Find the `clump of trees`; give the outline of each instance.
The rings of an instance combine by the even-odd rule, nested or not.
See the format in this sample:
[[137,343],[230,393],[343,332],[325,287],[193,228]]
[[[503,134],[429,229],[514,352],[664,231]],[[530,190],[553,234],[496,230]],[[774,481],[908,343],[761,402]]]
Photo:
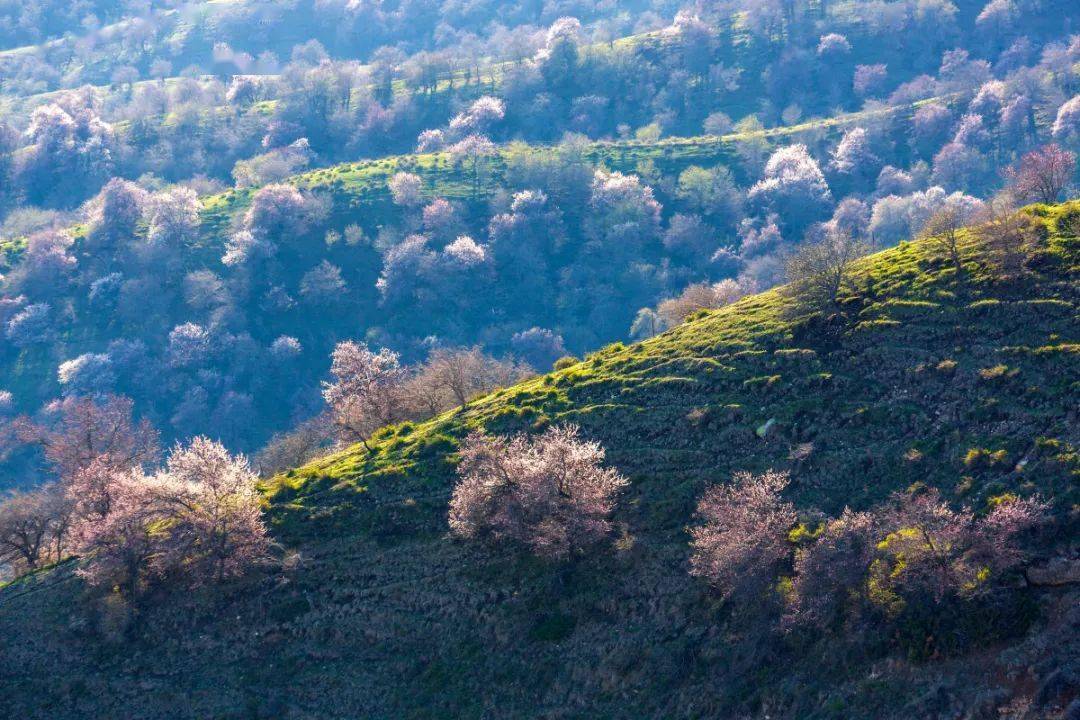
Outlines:
[[100,399],[68,398],[42,421],[19,418],[16,432],[23,441],[40,445],[56,479],[36,489],[16,494],[0,503],[0,561],[19,575],[74,555],[81,557],[79,571],[92,585],[119,592],[125,600],[136,603],[157,581],[196,585],[217,583],[239,575],[267,557],[270,543],[256,486],[257,479],[243,456],[233,456],[219,443],[200,436],[171,450],[163,468],[147,473],[158,457],[157,433],[144,421],[134,422],[128,399],[109,396]]
[[691,573],[706,580],[724,600],[746,604],[773,601],[783,607],[782,621],[789,628],[814,629],[892,627],[921,654],[929,646],[948,644],[949,638],[932,638],[934,623],[962,623],[982,602],[1007,597],[1015,583],[1009,578],[1029,559],[1030,535],[1048,521],[1049,505],[1039,497],[997,496],[984,513],[950,507],[935,489],[917,488],[891,496],[886,503],[859,513],[846,508],[838,518],[823,518],[814,512],[801,514],[781,495],[789,482],[786,474],[771,471],[758,475],[738,473],[731,484],[709,487],[698,504],[698,523],[691,531]]
[[372,449],[367,441],[374,432],[383,426],[411,419],[423,419],[448,409],[463,405],[473,398],[497,387],[510,385],[534,372],[525,363],[511,359],[499,359],[486,355],[477,347],[458,349],[435,348],[426,361],[412,368],[403,365],[398,354],[386,348],[374,351],[365,343],[348,341],[338,344],[333,353],[331,370],[334,380],[323,384],[323,394],[342,443],[361,442],[370,453]]
[[495,543],[512,542],[543,558],[561,560],[572,558],[608,538],[612,529],[610,518],[620,493],[629,482],[614,469],[603,465],[605,452],[599,444],[582,438],[578,426],[554,426],[533,439],[522,435],[507,437],[473,433],[462,444],[457,484],[450,502],[449,522],[452,532],[461,537]]

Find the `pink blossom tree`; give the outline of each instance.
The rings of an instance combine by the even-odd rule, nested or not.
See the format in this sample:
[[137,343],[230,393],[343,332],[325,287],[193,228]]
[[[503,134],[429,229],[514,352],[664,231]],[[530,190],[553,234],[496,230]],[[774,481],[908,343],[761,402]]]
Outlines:
[[57,370],[57,377],[65,395],[95,395],[109,391],[115,383],[116,377],[111,356],[107,353],[85,353],[73,359],[61,363]]
[[136,422],[132,417],[133,403],[129,398],[118,396],[106,396],[99,399],[72,397],[57,403],[53,409],[54,419],[41,424],[22,417],[17,422],[17,435],[24,442],[38,444],[43,448],[46,459],[61,479],[68,479],[97,461],[113,469],[131,469],[156,461],[158,454],[158,434],[147,420]]
[[958,277],[963,273],[963,264],[960,250],[961,232],[974,218],[975,209],[965,203],[944,203],[928,220],[920,232],[920,239],[944,252],[951,262]]
[[177,445],[170,454],[164,469],[149,477],[138,470],[119,470],[97,464],[82,472],[71,490],[93,492],[94,503],[80,502],[73,534],[77,549],[86,560],[80,570],[91,584],[107,588],[117,587],[129,601],[137,601],[153,580],[171,578],[194,585],[220,582],[226,578],[238,576],[267,556],[269,542],[256,485],[257,478],[243,456],[231,456],[222,445],[201,436],[185,446]]
[[260,497],[256,488],[257,478],[245,457],[230,455],[223,445],[204,437],[197,437],[185,446],[177,445],[169,455],[161,480],[166,503],[174,520],[172,550],[183,555],[182,560],[194,582],[220,582],[225,578],[238,576],[253,564],[266,557],[269,541],[261,510]]
[[29,304],[19,310],[8,320],[5,329],[5,337],[14,345],[21,348],[48,342],[55,336],[55,329],[52,314],[52,307],[48,302]]
[[1023,536],[1039,528],[1047,519],[1051,506],[1037,494],[1024,499],[1010,493],[992,499],[992,510],[978,522],[969,553],[973,562],[987,568],[998,575],[1015,570],[1030,559],[1030,552],[1024,547]]
[[317,306],[327,306],[332,305],[342,300],[347,290],[347,286],[339,267],[324,259],[316,266],[302,276],[300,286],[300,294],[306,300]]
[[773,579],[778,565],[790,556],[791,549],[786,536],[796,520],[794,505],[781,499],[780,494],[790,481],[786,473],[770,471],[759,475],[742,472],[736,473],[731,484],[713,486],[704,493],[697,507],[697,515],[701,523],[691,531],[692,540],[691,573],[708,581],[726,599],[759,595]]
[[1012,191],[1019,199],[1047,203],[1055,203],[1064,189],[1073,178],[1076,171],[1076,154],[1063,149],[1057,144],[1051,144],[1028,153],[1021,159],[1018,166],[1005,171],[1010,184]]
[[873,65],[857,65],[854,72],[853,81],[853,88],[858,97],[875,97],[885,89],[885,84],[888,76],[886,64],[875,64]]
[[451,349],[438,349],[432,352],[424,366],[425,373],[429,374],[435,384],[445,389],[453,398],[457,406],[464,406],[471,398],[497,387],[509,385],[531,374],[532,370],[526,365],[509,360],[500,360],[484,354],[477,345],[471,348]]
[[278,241],[289,234],[299,233],[306,229],[313,213],[318,209],[318,204],[294,187],[283,183],[265,185],[255,193],[250,206],[244,215],[242,226],[229,240],[222,260],[225,265],[243,265],[259,259],[271,258],[276,253]]
[[980,519],[968,508],[953,510],[942,499],[936,489],[916,494],[895,495],[886,509],[880,512],[884,536],[875,546],[875,562],[871,563],[868,575],[876,593],[876,601],[895,608],[901,608],[912,603],[940,603],[948,599],[968,597],[984,592],[991,586],[989,580],[1016,567],[1026,556],[1017,538],[1043,521],[1047,507],[1038,497],[1022,500],[1012,497],[1003,497],[987,517]]
[[533,367],[542,369],[550,367],[558,358],[566,356],[567,352],[562,336],[547,328],[533,327],[514,334],[511,339],[511,347],[515,355],[522,358]]
[[200,367],[210,358],[212,342],[210,332],[205,328],[197,323],[187,322],[176,326],[169,332],[167,353],[170,366],[178,368]]
[[1045,522],[1049,506],[1037,496],[1023,499],[1008,494],[994,499],[991,511],[981,519],[968,508],[952,510],[935,490],[894,495],[886,505],[867,512],[846,511],[838,518],[825,522],[812,540],[796,551],[787,619],[797,623],[825,627],[853,613],[873,612],[894,618],[908,610],[917,614],[944,603],[968,600],[991,591],[1030,557],[1022,537]]
[[443,149],[446,145],[447,139],[444,132],[439,129],[429,129],[423,131],[418,135],[417,142],[417,153],[424,153],[435,152]]
[[425,234],[437,241],[447,241],[462,229],[463,225],[454,206],[448,201],[442,198],[436,198],[422,209],[422,221]]
[[636,257],[638,248],[645,242],[657,236],[659,232],[662,207],[656,199],[652,189],[637,176],[599,169],[594,173],[589,204],[592,213],[587,222],[587,233],[597,241],[604,254],[615,260],[624,261],[631,257]]
[[73,501],[76,515],[82,521],[93,522],[103,519],[111,513],[113,506],[113,498],[118,480],[128,469],[121,467],[114,467],[107,458],[98,457],[84,467],[80,468],[63,481],[67,493]]
[[519,544],[543,558],[562,560],[578,555],[606,538],[611,532],[610,514],[614,510],[619,493],[629,484],[615,469],[603,467],[604,449],[597,443],[585,440],[575,425],[552,427],[537,438],[492,436],[476,433],[469,436],[462,447],[457,483],[450,504],[449,521],[452,532],[461,537]]
[[111,500],[109,513],[102,518],[85,519],[77,523],[75,535],[80,551],[88,560],[80,568],[80,572],[91,585],[106,588],[117,587],[129,601],[138,601],[149,579],[167,572],[165,545],[169,538],[167,526],[170,520],[167,505],[161,501],[162,492],[157,482],[138,471],[117,471],[111,481]]
[[984,156],[975,149],[959,142],[953,141],[943,146],[934,157],[932,178],[934,183],[948,189],[966,190],[978,186],[985,169],[986,160]]
[[829,229],[821,239],[803,243],[793,255],[788,258],[785,267],[790,282],[789,289],[800,304],[814,310],[825,311],[835,307],[839,301],[841,292],[850,286],[852,279],[852,264],[867,252],[868,246],[863,242],[837,229]]

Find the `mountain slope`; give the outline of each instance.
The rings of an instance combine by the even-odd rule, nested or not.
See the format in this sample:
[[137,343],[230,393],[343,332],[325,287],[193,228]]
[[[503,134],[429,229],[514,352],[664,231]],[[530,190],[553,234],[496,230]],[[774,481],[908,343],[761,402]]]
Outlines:
[[[917,481],[941,488],[947,499],[980,508],[1005,491],[1042,492],[1064,517],[1077,503],[1080,373],[1077,282],[1080,265],[1080,203],[1034,209],[1048,235],[1021,273],[1003,274],[975,239],[967,239],[963,280],[926,242],[906,243],[861,261],[854,285],[831,316],[796,314],[782,289],[745,299],[635,346],[610,345],[579,364],[490,395],[430,421],[378,432],[371,455],[358,446],[283,475],[266,487],[273,532],[286,549],[286,570],[251,578],[225,590],[159,598],[134,633],[141,641],[109,644],[130,622],[123,607],[105,602],[86,618],[71,608],[81,592],[69,565],[0,590],[0,636],[7,638],[0,704],[8,716],[257,717],[781,717],[785,718],[1060,717],[1078,657],[1075,585],[1022,590],[1029,615],[972,618],[979,632],[966,655],[907,661],[919,651],[884,637],[873,652],[833,634],[791,637],[754,627],[754,609],[725,607],[687,573],[687,524],[701,489],[742,469],[784,468],[792,472],[791,498],[802,511],[865,507]],[[615,549],[559,570],[499,547],[487,552],[445,537],[456,444],[470,428],[530,430],[561,421],[575,422],[606,446],[609,460],[633,480],[618,516]],[[1074,533],[1068,530],[1046,554],[1061,553]]]
[[[511,158],[537,156],[550,150],[552,145],[515,143],[500,146],[474,184],[468,172],[453,160],[449,152],[412,153],[338,164],[307,171],[287,178],[286,183],[308,191],[329,193],[333,200],[333,216],[330,223],[352,221],[374,226],[389,212],[390,195],[385,183],[399,170],[419,174],[425,181],[425,196],[479,202],[506,184],[504,174]],[[626,140],[586,142],[582,147],[582,160],[625,172],[635,172],[641,164],[651,162],[664,174],[675,174],[691,165],[729,165],[737,175],[740,167],[734,161],[737,147],[745,143],[764,143],[767,148],[782,143],[821,140],[822,135],[833,137],[860,122],[908,116],[924,104],[950,102],[951,96],[919,101],[910,105],[890,106],[807,121],[793,125],[719,136],[668,137],[657,141]],[[197,247],[218,254],[226,241],[231,223],[246,210],[257,187],[227,191],[202,198],[202,231]],[[26,238],[11,238],[0,244],[0,269],[13,267],[24,247]],[[78,241],[85,233],[84,226],[72,230]]]
[[[966,276],[958,282],[949,264],[924,242],[907,243],[860,261],[854,286],[833,316],[793,315],[783,287],[700,316],[656,338],[627,347],[617,343],[589,356],[584,362],[472,402],[466,407],[417,426],[410,424],[384,430],[372,456],[357,447],[281,477],[274,499],[285,501],[284,519],[314,496],[322,512],[326,497],[401,491],[401,485],[381,479],[400,475],[413,484],[426,475],[442,486],[438,463],[424,462],[469,429],[482,426],[495,431],[530,430],[561,420],[578,423],[606,442],[611,460],[631,473],[666,479],[659,491],[668,500],[688,474],[695,497],[703,479],[724,479],[732,469],[789,465],[788,452],[807,442],[816,447],[800,461],[799,495],[833,512],[845,504],[864,505],[909,482],[912,475],[945,489],[963,473],[966,454],[971,448],[1007,449],[1011,463],[994,480],[965,490],[979,500],[1021,476],[1007,471],[1020,459],[1037,455],[1036,438],[1074,440],[1077,383],[1076,306],[1077,240],[1070,227],[1080,206],[1074,203],[1050,210],[1037,208],[1050,232],[1048,245],[1031,260],[1041,272],[1020,278],[1003,276],[971,236],[967,241]],[[1068,484],[1043,488],[1064,500]],[[769,433],[754,432],[772,419]],[[676,513],[678,522],[685,520],[685,504]]]
[[[634,256],[635,264],[657,266],[623,284],[612,281],[610,306],[583,301],[575,295],[601,286],[601,280],[582,279],[581,271],[605,270],[583,256],[591,211],[586,202],[595,164],[626,172],[648,172],[666,216],[696,212],[694,203],[675,188],[677,175],[688,166],[730,166],[739,175],[738,154],[748,145],[757,154],[790,141],[822,142],[858,122],[911,114],[911,105],[834,117],[755,133],[663,139],[657,142],[594,142],[555,152],[549,145],[502,145],[476,178],[447,153],[408,154],[323,168],[289,178],[292,184],[310,192],[328,212],[304,228],[281,236],[273,263],[251,271],[258,283],[246,280],[241,269],[222,265],[225,247],[252,202],[255,189],[237,190],[202,198],[201,230],[170,259],[163,292],[153,293],[154,316],[140,300],[136,312],[123,312],[124,296],[137,292],[142,269],[118,258],[105,258],[86,241],[87,227],[74,227],[75,282],[58,293],[43,296],[61,316],[63,340],[26,351],[7,344],[0,348],[1,387],[14,393],[20,410],[31,413],[64,390],[56,378],[58,365],[87,353],[104,353],[117,337],[139,336],[152,356],[164,356],[170,329],[186,321],[249,335],[264,349],[284,334],[302,342],[296,396],[278,397],[239,382],[207,390],[208,416],[228,389],[251,395],[261,421],[251,432],[233,439],[239,448],[251,451],[310,409],[334,343],[352,336],[399,349],[409,360],[422,356],[421,339],[436,335],[446,344],[484,344],[490,353],[507,353],[514,333],[539,325],[562,335],[570,352],[580,352],[624,336],[637,309],[679,292],[689,281],[715,275],[704,259],[680,270],[656,233]],[[558,208],[571,241],[548,250],[541,239],[527,241],[544,264],[550,305],[518,301],[505,287],[455,301],[455,312],[420,312],[418,301],[389,303],[375,285],[388,263],[389,247],[420,228],[421,211],[394,206],[386,182],[400,169],[421,175],[425,197],[453,199],[459,232],[485,242],[491,239],[490,220],[509,199],[497,200],[499,194],[558,184],[545,179],[554,167],[563,175],[566,197],[552,197],[551,209]],[[146,389],[130,374],[124,374],[117,389],[136,398],[140,411],[168,434],[184,397],[182,385],[170,396],[165,382]],[[217,275],[237,311],[232,316],[186,302],[186,276],[194,272]],[[317,314],[304,296],[304,275],[325,261],[340,269],[344,284]],[[26,240],[0,240],[0,274],[12,273],[24,255]],[[118,283],[134,283],[95,305],[92,283],[115,269]],[[353,224],[363,231],[358,243],[328,243],[328,237],[340,237]],[[201,421],[181,421],[185,432],[218,432]],[[715,231],[717,244],[730,242],[732,227]],[[490,278],[498,285],[509,285],[505,268]],[[136,248],[147,231],[142,225],[129,242]],[[246,377],[247,369],[238,361],[229,376]],[[510,252],[492,252],[502,269]],[[445,245],[446,239],[431,240],[433,252]],[[703,227],[699,235],[710,238],[714,231]],[[723,212],[718,222],[731,224]]]

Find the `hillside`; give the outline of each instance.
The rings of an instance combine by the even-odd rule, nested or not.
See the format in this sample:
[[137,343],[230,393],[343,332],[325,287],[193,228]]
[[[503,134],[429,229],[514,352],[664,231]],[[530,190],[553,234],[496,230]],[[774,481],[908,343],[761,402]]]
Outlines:
[[[333,199],[334,221],[359,221],[373,229],[387,219],[389,200],[387,181],[396,171],[410,171],[425,179],[424,195],[480,203],[495,190],[509,186],[504,173],[509,159],[538,157],[552,150],[558,144],[513,142],[499,146],[495,156],[486,161],[475,186],[468,171],[447,152],[409,153],[343,163],[314,169],[287,178],[285,182],[306,191],[329,193]],[[823,143],[836,140],[845,129],[864,123],[895,119],[898,124],[907,119],[919,108],[929,104],[948,104],[954,97],[938,97],[899,106],[888,106],[808,120],[799,123],[748,132],[734,132],[723,135],[671,136],[654,141],[636,140],[587,141],[582,147],[581,160],[622,172],[634,172],[651,161],[663,175],[674,175],[691,165],[707,166],[724,165],[741,174],[735,151],[741,144],[763,143],[766,148],[794,142]],[[202,231],[198,245],[216,250],[224,246],[229,225],[246,210],[258,187],[227,191],[202,198]],[[14,238],[0,248],[0,268],[9,267],[17,260],[24,238]],[[79,239],[86,231],[78,226],[72,230]],[[746,183],[753,178],[740,177]]]
[[[857,645],[839,629],[808,635],[774,633],[753,624],[754,609],[721,604],[687,572],[687,525],[702,489],[740,470],[789,469],[794,481],[787,494],[812,525],[812,510],[863,509],[918,481],[980,511],[1006,491],[1050,497],[1061,531],[1045,543],[1035,565],[1075,550],[1078,462],[1080,202],[1031,208],[1046,236],[1021,272],[1003,273],[973,236],[965,240],[963,278],[925,242],[906,243],[861,260],[852,286],[829,316],[796,312],[784,288],[749,297],[637,345],[610,345],[575,365],[493,393],[424,423],[388,427],[375,436],[371,455],[358,446],[274,478],[265,489],[273,534],[283,549],[284,567],[214,591],[159,597],[138,628],[128,628],[124,607],[103,603],[85,618],[70,604],[81,592],[70,563],[0,589],[0,634],[5,640],[0,710],[11,717],[490,717],[1059,718],[1077,695],[1077,586],[1025,585],[1015,606],[983,607],[960,624],[961,641],[933,637],[935,625]],[[534,431],[557,422],[578,422],[633,484],[616,517],[619,533],[613,549],[560,568],[518,556],[509,548],[480,549],[447,537],[446,510],[459,440],[473,427],[495,432]]]
[[[85,353],[103,353],[117,337],[141,337],[151,355],[165,354],[170,329],[189,321],[237,334],[244,332],[265,348],[284,335],[297,338],[303,346],[293,397],[251,392],[262,380],[248,381],[250,349],[240,348],[232,387],[216,388],[200,379],[211,406],[190,420],[173,420],[188,396],[183,385],[120,376],[117,388],[135,398],[141,411],[167,432],[221,432],[205,419],[230,389],[251,396],[260,421],[229,437],[248,452],[311,411],[314,391],[334,343],[350,337],[368,337],[394,347],[411,359],[425,354],[424,338],[435,337],[450,345],[484,344],[492,353],[508,353],[513,334],[539,325],[562,335],[568,352],[580,353],[625,336],[638,309],[679,293],[688,281],[722,276],[732,270],[710,267],[707,246],[695,257],[668,252],[657,229],[648,231],[647,242],[621,265],[605,263],[594,270],[584,261],[586,237],[594,237],[589,186],[596,168],[648,175],[666,219],[701,210],[678,189],[680,173],[693,165],[726,174],[745,187],[755,181],[740,159],[745,151],[763,158],[772,150],[797,141],[824,149],[857,124],[878,123],[898,133],[921,103],[844,114],[783,127],[723,135],[577,143],[569,146],[516,143],[500,145],[474,169],[445,152],[398,155],[331,166],[292,176],[286,181],[324,208],[317,219],[281,233],[272,265],[247,269],[224,266],[222,256],[260,188],[233,190],[199,199],[199,226],[169,258],[164,290],[150,298],[126,300],[127,287],[139,293],[138,277],[155,269],[116,253],[104,259],[89,240],[90,226],[73,227],[75,281],[42,296],[55,308],[68,307],[61,334],[31,350],[0,345],[0,364],[8,378],[0,389],[12,391],[20,411],[32,412],[61,390],[56,367]],[[436,290],[441,304],[436,313],[426,309],[417,291],[411,300],[406,289],[393,304],[375,285],[389,267],[390,249],[414,232],[427,232],[434,251],[452,239],[419,227],[422,213],[393,203],[387,181],[402,170],[421,177],[424,202],[442,199],[455,203],[449,229],[485,242],[496,214],[507,211],[512,193],[546,187],[557,223],[552,236],[516,240],[492,251],[496,288],[490,293],[460,293],[453,288]],[[518,252],[540,253],[550,312],[537,306],[535,293],[518,297],[513,277]],[[303,292],[304,276],[323,262],[340,269],[341,285],[314,316]],[[716,215],[717,230],[702,225],[692,229],[699,245],[735,246],[733,215],[721,207]],[[207,307],[187,303],[187,278],[193,273],[214,278],[225,287]],[[24,237],[0,242],[0,273],[15,278],[26,247]],[[92,283],[116,271],[124,285],[103,302],[95,300]],[[125,232],[135,253],[148,228],[142,223]],[[327,242],[352,227],[363,234],[359,243]],[[628,276],[653,263],[652,279]],[[607,293],[618,300],[586,300],[588,293]],[[717,195],[734,192],[721,174]],[[284,304],[270,296],[270,290],[284,295]],[[545,370],[553,357],[536,365]]]
[[[558,145],[514,142],[499,146],[495,155],[486,160],[475,184],[466,169],[447,152],[410,153],[349,162],[311,170],[287,178],[285,182],[305,191],[328,194],[332,200],[332,214],[325,224],[331,226],[357,221],[369,232],[394,219],[387,182],[398,170],[412,172],[423,178],[425,197],[443,197],[479,205],[496,190],[507,187],[506,170],[508,160],[538,158]],[[888,106],[750,132],[736,132],[718,136],[666,137],[656,141],[628,140],[586,142],[581,149],[581,161],[624,172],[635,172],[651,162],[659,172],[670,177],[691,166],[730,165],[733,172],[741,170],[735,160],[736,149],[743,144],[762,144],[766,148],[792,142],[822,143],[837,138],[846,127],[891,118],[909,118],[918,108],[931,103],[948,103],[952,98],[942,96],[902,106]],[[248,207],[258,187],[232,190],[201,198],[201,231],[187,264],[213,261],[224,246],[231,226]],[[12,238],[0,243],[0,270],[13,268],[25,247],[25,238]],[[86,228],[80,225],[71,229],[77,241],[85,237]],[[293,239],[300,243],[313,238],[300,236]],[[210,252],[200,258],[199,249]]]
[[[333,196],[335,213],[340,213],[342,218],[356,220],[380,212],[379,204],[389,205],[387,182],[396,171],[409,171],[423,177],[425,195],[480,203],[496,190],[510,185],[505,174],[508,162],[515,158],[540,158],[558,145],[520,142],[499,146],[496,155],[485,161],[475,183],[470,172],[448,152],[411,153],[341,164],[312,170],[289,178],[287,182],[303,190],[328,192]],[[950,98],[933,98],[912,104],[837,115],[774,128],[715,136],[668,137],[653,141],[631,140],[585,142],[581,149],[581,161],[628,173],[639,171],[644,164],[652,163],[662,175],[673,176],[690,166],[728,166],[741,175],[736,159],[736,150],[740,144],[761,143],[767,148],[794,142],[822,142],[839,137],[845,129],[863,123],[892,118],[909,118],[917,108],[930,103],[947,103]],[[247,208],[257,188],[227,191],[204,199],[204,242],[210,245],[224,242],[220,234],[230,220]]]
[[[1004,281],[968,239],[968,279],[956,283],[952,270],[922,242],[905,243],[860,261],[855,288],[841,301],[842,313],[824,319],[815,314],[792,318],[785,286],[715,311],[705,311],[672,331],[635,345],[610,344],[578,364],[471,402],[467,407],[418,425],[408,424],[383,431],[374,458],[358,447],[285,475],[271,491],[286,526],[313,501],[318,515],[355,490],[378,500],[381,493],[422,492],[423,480],[439,482],[438,465],[423,460],[441,454],[472,427],[496,432],[530,431],[555,422],[576,422],[606,442],[612,462],[631,473],[655,478],[664,503],[641,500],[656,527],[678,528],[703,480],[721,480],[738,468],[757,469],[783,464],[795,447],[811,442],[815,450],[800,461],[799,497],[831,513],[847,504],[863,506],[909,484],[915,467],[921,480],[977,502],[1018,486],[1016,463],[1062,443],[1066,461],[1077,431],[1075,407],[1080,359],[1076,342],[1076,284],[1080,246],[1071,226],[1080,203],[1036,210],[1052,233],[1036,282]],[[1055,475],[1024,469],[1022,478],[1069,506],[1079,500],[1071,483],[1053,484]],[[993,462],[997,469],[955,489],[948,484],[976,469],[965,455],[980,448],[1007,453]],[[400,483],[384,483],[384,475],[422,483],[403,492]],[[670,504],[675,518],[668,522],[656,511]],[[684,505],[675,501],[682,488],[687,494]]]

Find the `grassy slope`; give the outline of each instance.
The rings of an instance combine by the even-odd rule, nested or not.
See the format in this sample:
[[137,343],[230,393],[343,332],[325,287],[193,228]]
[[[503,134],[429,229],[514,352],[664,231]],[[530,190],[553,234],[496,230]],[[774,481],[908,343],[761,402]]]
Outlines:
[[[733,469],[794,465],[798,470],[795,491],[800,499],[834,513],[847,504],[862,507],[918,478],[976,506],[1008,487],[1038,488],[1069,506],[1079,501],[1075,486],[1076,398],[1080,388],[1076,285],[1080,264],[1080,239],[1070,235],[1062,219],[1080,214],[1080,201],[1053,208],[1035,207],[1050,237],[1025,276],[1004,278],[969,237],[965,277],[960,282],[946,262],[925,242],[905,243],[860,261],[853,286],[832,318],[794,313],[784,287],[701,316],[642,344],[607,346],[577,365],[494,393],[425,423],[383,429],[371,457],[359,446],[280,477],[271,493],[276,520],[291,532],[308,533],[310,516],[331,517],[351,506],[375,524],[383,514],[423,517],[424,502],[408,503],[431,491],[436,515],[446,499],[454,441],[472,427],[500,431],[538,429],[551,422],[574,421],[606,442],[612,462],[650,482],[639,487],[644,526],[677,531],[705,480],[725,479]],[[1008,454],[992,463],[967,458],[969,450],[983,448]],[[793,463],[788,455],[803,442],[814,445],[809,458]],[[770,419],[776,421],[763,439],[757,431]]]
[[[96,715],[211,717],[730,717],[740,712],[799,718],[932,717],[945,703],[971,709],[994,682],[1023,697],[1034,689],[1024,673],[1007,675],[1008,667],[1055,667],[1076,638],[1049,618],[1039,641],[923,666],[861,657],[830,638],[800,641],[745,633],[686,573],[686,524],[700,490],[740,469],[787,468],[794,478],[791,496],[800,508],[862,507],[918,479],[978,508],[1004,489],[1040,489],[1065,510],[1079,501],[1077,280],[1080,269],[1080,238],[1061,232],[1063,218],[1080,215],[1080,204],[1032,210],[1045,219],[1050,237],[1022,276],[1005,278],[970,244],[962,283],[926,243],[906,243],[863,260],[854,287],[831,319],[795,316],[781,290],[754,296],[632,347],[610,346],[575,366],[502,390],[425,423],[395,427],[377,434],[373,456],[356,447],[281,476],[267,488],[274,534],[290,553],[287,573],[252,578],[213,598],[187,594],[158,602],[140,642],[102,646],[70,618],[77,587],[65,567],[0,592],[0,636],[10,639],[0,673],[8,715],[57,718]],[[575,421],[609,448],[609,459],[633,479],[620,512],[617,548],[562,572],[503,551],[488,553],[444,537],[456,443],[469,429],[530,430],[555,421]],[[108,630],[124,615],[116,607],[105,606],[89,621]],[[976,448],[1006,452],[1002,457],[965,459]],[[792,449],[810,443],[809,456],[793,461]],[[770,419],[776,420],[764,438],[754,432]]]

